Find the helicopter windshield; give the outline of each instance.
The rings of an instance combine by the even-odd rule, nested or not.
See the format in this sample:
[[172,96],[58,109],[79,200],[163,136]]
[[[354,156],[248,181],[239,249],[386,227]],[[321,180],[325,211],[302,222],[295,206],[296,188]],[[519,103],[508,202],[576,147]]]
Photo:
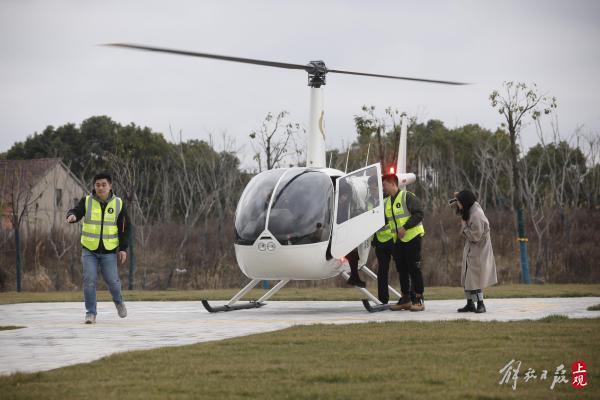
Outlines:
[[307,170],[289,171],[281,181],[276,192],[270,212],[268,223],[268,229],[282,245],[292,245],[316,243],[329,240],[331,225],[333,202],[333,186],[330,178],[326,175],[317,171]]
[[235,221],[235,242],[239,244],[243,244],[247,245],[252,244],[265,229],[267,211],[271,198],[272,193],[278,180],[286,170],[280,169],[276,169],[263,172],[255,176],[249,183],[244,192],[242,200],[238,205]]

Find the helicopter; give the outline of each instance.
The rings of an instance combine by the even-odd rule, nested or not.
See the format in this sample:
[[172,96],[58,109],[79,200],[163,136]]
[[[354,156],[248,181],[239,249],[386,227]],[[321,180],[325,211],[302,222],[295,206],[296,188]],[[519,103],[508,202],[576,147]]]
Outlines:
[[[237,57],[126,43],[111,43],[107,46],[211,59],[303,71],[307,72],[310,98],[306,167],[277,168],[261,172],[252,178],[243,191],[237,206],[234,221],[235,232],[234,247],[239,268],[251,281],[222,306],[213,306],[206,299],[202,300],[203,307],[211,313],[264,307],[267,300],[292,280],[321,280],[343,275],[347,280],[349,267],[345,255],[358,247],[360,270],[373,279],[378,276],[366,266],[372,235],[386,224],[381,178],[383,170],[379,162],[348,173],[326,166],[323,89],[326,83],[326,75],[332,73],[451,85],[463,85],[467,83],[358,72],[327,68],[323,60],[311,61],[305,65]],[[397,175],[400,187],[416,182],[415,174],[406,172],[407,117],[402,115],[397,165],[386,172]],[[279,281],[258,300],[240,303],[241,299],[262,280]],[[362,300],[364,306],[370,313],[387,309],[368,289],[355,286],[368,298]],[[348,202],[340,204],[340,189],[341,185],[349,185],[352,193]],[[371,176],[377,177],[377,190],[369,189],[368,182]],[[402,296],[390,285],[389,289],[397,298]]]

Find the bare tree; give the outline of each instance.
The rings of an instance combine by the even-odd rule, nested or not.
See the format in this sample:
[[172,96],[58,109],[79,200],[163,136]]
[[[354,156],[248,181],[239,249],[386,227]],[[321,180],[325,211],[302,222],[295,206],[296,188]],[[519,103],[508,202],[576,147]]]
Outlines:
[[557,107],[556,97],[550,98],[544,95],[540,95],[535,84],[530,88],[525,84],[508,81],[503,83],[504,89],[502,94],[495,89],[489,96],[493,108],[497,108],[499,112],[505,119],[511,143],[510,154],[511,158],[513,183],[515,184],[516,193],[513,199],[513,206],[517,213],[517,228],[520,245],[523,282],[529,283],[528,259],[524,224],[523,209],[522,183],[518,164],[519,152],[517,145],[517,138],[525,118],[530,117],[534,120],[538,119],[542,113],[548,114]]
[[552,195],[545,192],[542,183],[544,165],[546,165],[546,161],[545,157],[540,157],[535,164],[529,163],[522,163],[523,169],[521,176],[524,200],[527,207],[529,216],[537,238],[537,250],[536,259],[534,265],[534,276],[537,281],[542,280],[543,266],[545,263],[541,260],[547,257],[548,243],[547,236],[552,221],[555,208],[548,206],[552,199]]
[[116,185],[126,202],[131,223],[130,227],[129,248],[129,264],[128,289],[133,290],[135,283],[136,260],[135,245],[139,242],[142,252],[142,263],[144,267],[144,276],[146,269],[146,247],[153,231],[152,226],[156,221],[161,208],[157,206],[160,200],[161,189],[164,182],[164,177],[160,170],[162,165],[158,165],[150,159],[137,159],[113,155],[109,157],[115,176]]
[[30,172],[17,162],[13,168],[9,169],[6,163],[3,173],[3,186],[0,192],[8,206],[10,221],[14,235],[16,259],[16,286],[17,292],[21,292],[22,288],[22,277],[21,240],[21,227],[22,223],[27,216],[30,209],[36,202],[41,197],[41,193],[35,196],[33,192],[33,181]]
[[279,166],[282,161],[287,157],[289,152],[288,145],[301,130],[300,123],[287,122],[287,118],[290,112],[282,111],[275,115],[269,112],[262,123],[260,128],[251,132],[249,136],[252,140],[251,144],[254,152],[254,158],[257,163],[259,172],[264,169],[269,170]]
[[582,185],[583,195],[585,198],[585,203],[589,209],[593,209],[600,203],[600,134],[596,132],[589,132],[579,136],[581,142],[583,142],[582,147],[584,150],[588,166],[588,168],[584,175],[580,177]]
[[[359,137],[359,145],[362,147],[369,145],[374,137],[376,141],[373,152],[380,163],[384,167],[391,163],[396,163],[400,134],[401,119],[404,113],[393,107],[389,107],[385,108],[383,117],[377,115],[375,106],[369,106],[363,105],[361,110],[364,114],[355,116],[354,119]],[[417,119],[411,117],[409,124],[415,123]],[[414,159],[419,159],[417,155]]]
[[[177,203],[181,205],[182,209],[182,220],[184,232],[176,251],[177,256],[176,258],[179,262],[183,262],[183,250],[194,228],[202,216],[209,212],[215,203],[218,192],[211,190],[210,184],[206,178],[207,171],[211,168],[206,157],[187,157],[185,151],[180,132],[180,142],[178,146],[178,161],[175,182],[177,190]],[[173,277],[177,268],[177,261],[172,266],[166,282],[166,287],[170,286]]]

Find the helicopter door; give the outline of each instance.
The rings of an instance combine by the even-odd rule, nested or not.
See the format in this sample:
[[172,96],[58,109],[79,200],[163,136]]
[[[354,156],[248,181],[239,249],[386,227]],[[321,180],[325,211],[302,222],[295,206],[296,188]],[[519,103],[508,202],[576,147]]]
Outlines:
[[[335,215],[332,234],[331,253],[334,257],[339,258],[343,257],[366,240],[385,224],[380,164],[378,163],[363,168],[341,177],[336,180],[335,202]],[[369,189],[369,179],[373,175],[378,189]]]

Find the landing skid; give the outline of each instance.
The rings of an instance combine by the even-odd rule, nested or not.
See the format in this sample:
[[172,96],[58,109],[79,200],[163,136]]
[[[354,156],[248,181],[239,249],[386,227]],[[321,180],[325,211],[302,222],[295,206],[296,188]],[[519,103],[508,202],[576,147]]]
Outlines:
[[363,299],[362,301],[363,305],[367,311],[371,313],[389,310],[391,305],[387,304],[378,304],[371,306],[368,299]]
[[[258,279],[253,279],[230,300],[226,305],[220,306],[211,306],[207,299],[202,300],[203,307],[209,312],[212,313],[233,311],[247,309],[259,308],[265,305],[265,302],[289,282],[289,280],[281,280],[271,289],[258,300],[240,304],[236,304],[239,300],[257,285],[262,280]],[[359,290],[369,298],[362,300],[363,305],[368,312],[375,312],[389,310],[389,305],[381,303],[378,298],[366,289],[355,286],[355,288]],[[364,265],[360,270],[367,274],[371,278],[377,280],[377,275]],[[400,293],[390,286],[387,288],[400,299]],[[342,276],[347,280],[349,277],[348,271],[343,271]],[[372,306],[369,301],[376,303]]]
[[[370,291],[365,288],[355,286],[355,288],[359,290],[369,298],[367,299],[363,299],[362,302],[365,309],[371,313],[376,312],[388,310],[390,306],[386,304],[382,304],[377,297],[373,295]],[[365,265],[359,269],[373,279],[377,281],[377,275],[372,271]],[[394,288],[388,285],[388,290],[400,298],[401,298],[401,294],[397,292]],[[343,271],[342,275],[346,280],[350,277],[347,271]],[[369,301],[376,303],[372,306]]]
[[[369,299],[362,299],[363,305],[367,311],[371,313],[383,311],[390,310],[390,305],[381,303],[378,298],[373,295],[366,289],[356,287],[365,293]],[[360,270],[373,279],[377,281],[377,275],[372,271],[364,265]],[[401,298],[401,294],[392,287],[388,285],[388,290],[398,297],[399,300]],[[373,301],[376,304],[372,305],[370,304],[369,300]],[[348,276],[346,272],[344,276]]]
[[265,304],[254,301],[251,301],[245,304],[229,305],[218,306],[214,307],[209,304],[208,300],[205,299],[201,301],[203,305],[206,310],[211,313],[222,312],[232,311],[244,309],[259,308]]
[[212,313],[232,311],[246,309],[259,308],[265,305],[265,301],[269,299],[273,295],[289,282],[289,280],[280,280],[277,284],[258,300],[242,304],[235,304],[261,281],[260,279],[253,279],[230,300],[226,305],[213,307],[209,304],[208,300],[204,299],[202,301],[203,306],[208,312]]

